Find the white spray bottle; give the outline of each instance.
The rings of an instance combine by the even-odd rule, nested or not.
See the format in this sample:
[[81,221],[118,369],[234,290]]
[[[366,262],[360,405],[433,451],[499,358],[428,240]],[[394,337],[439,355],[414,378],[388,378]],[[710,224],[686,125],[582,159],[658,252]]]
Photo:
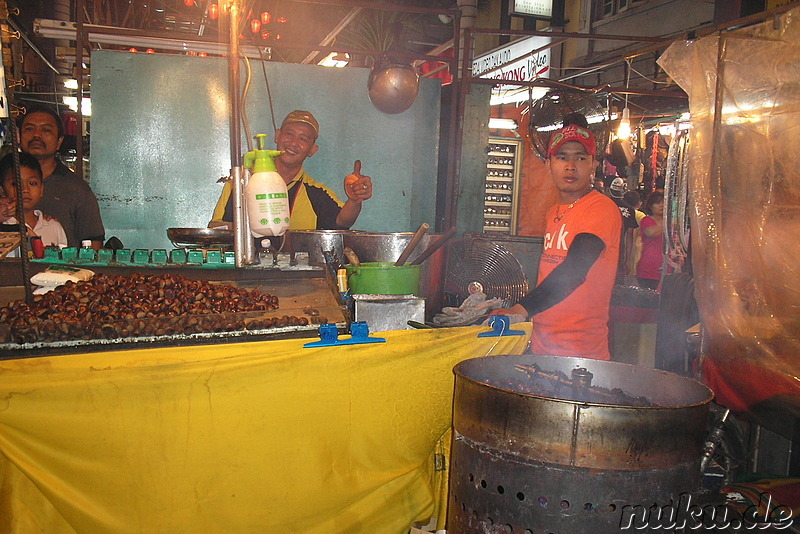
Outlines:
[[286,184],[282,177],[277,173],[273,158],[281,154],[280,150],[264,150],[267,134],[257,134],[256,139],[258,148],[245,154],[244,159],[244,166],[252,171],[251,175],[245,188],[245,199],[251,233],[255,237],[282,236],[290,226],[290,208]]

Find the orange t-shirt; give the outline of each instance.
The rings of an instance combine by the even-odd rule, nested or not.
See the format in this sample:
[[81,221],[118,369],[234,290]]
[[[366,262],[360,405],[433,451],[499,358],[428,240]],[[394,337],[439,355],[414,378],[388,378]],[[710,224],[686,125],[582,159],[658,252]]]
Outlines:
[[[605,248],[586,276],[586,281],[561,302],[533,317],[532,350],[534,354],[559,355],[610,360],[608,341],[608,326],[610,302],[617,269],[622,222],[619,208],[611,199],[596,191],[592,191],[582,198],[569,210],[567,205],[554,206],[546,213],[546,229],[543,252],[539,264],[537,285],[541,283],[565,258],[575,236],[581,233],[590,233],[600,238],[605,244]],[[554,221],[557,208],[564,215],[558,223]]]

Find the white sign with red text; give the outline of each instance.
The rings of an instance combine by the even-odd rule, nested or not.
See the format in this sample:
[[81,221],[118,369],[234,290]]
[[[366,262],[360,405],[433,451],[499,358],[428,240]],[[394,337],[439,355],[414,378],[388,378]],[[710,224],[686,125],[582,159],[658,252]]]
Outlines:
[[[549,78],[550,70],[550,48],[551,38],[547,37],[534,36],[515,41],[504,47],[495,50],[474,59],[472,65],[472,76],[476,77],[515,81],[529,81],[539,78]],[[493,91],[503,91],[521,87],[505,84],[495,88]],[[534,50],[539,50],[538,52],[531,54]]]

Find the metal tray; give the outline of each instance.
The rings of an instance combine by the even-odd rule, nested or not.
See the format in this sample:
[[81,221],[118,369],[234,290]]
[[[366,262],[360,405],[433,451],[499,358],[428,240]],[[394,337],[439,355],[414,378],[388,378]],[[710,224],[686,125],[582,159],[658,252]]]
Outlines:
[[167,233],[168,237],[173,244],[179,247],[190,245],[205,247],[233,245],[234,241],[234,233],[232,230],[220,228],[168,228]]

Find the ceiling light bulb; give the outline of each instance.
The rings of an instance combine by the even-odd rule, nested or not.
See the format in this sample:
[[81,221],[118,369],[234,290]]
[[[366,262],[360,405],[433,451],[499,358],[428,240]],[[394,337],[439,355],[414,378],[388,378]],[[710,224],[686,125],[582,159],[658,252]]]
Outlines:
[[623,110],[622,115],[617,134],[617,137],[621,139],[629,139],[631,135],[631,131],[630,114],[629,108],[625,107]]

